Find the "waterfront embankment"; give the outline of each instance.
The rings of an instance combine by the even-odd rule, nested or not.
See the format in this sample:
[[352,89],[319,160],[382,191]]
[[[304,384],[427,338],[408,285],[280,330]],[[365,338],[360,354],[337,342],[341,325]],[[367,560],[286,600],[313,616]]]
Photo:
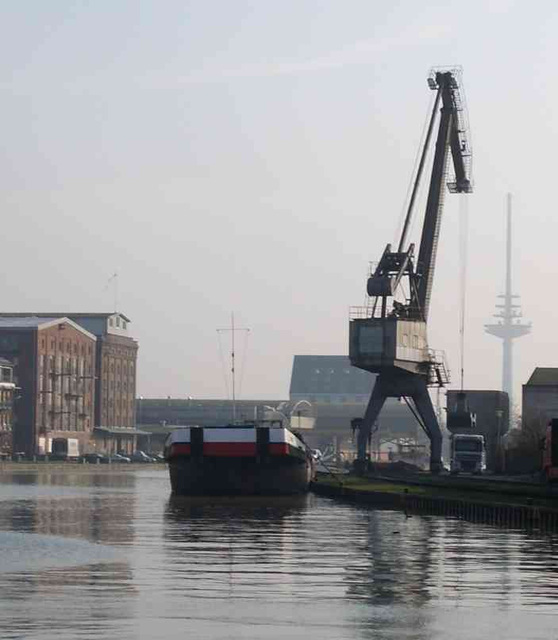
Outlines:
[[546,531],[558,531],[558,492],[541,484],[471,479],[456,479],[448,477],[416,476],[406,477],[360,477],[349,475],[318,474],[317,480],[313,483],[312,490],[318,494],[349,501],[368,504],[376,507],[401,510],[407,513],[421,513],[448,516],[475,522],[480,522],[516,528],[536,528]]

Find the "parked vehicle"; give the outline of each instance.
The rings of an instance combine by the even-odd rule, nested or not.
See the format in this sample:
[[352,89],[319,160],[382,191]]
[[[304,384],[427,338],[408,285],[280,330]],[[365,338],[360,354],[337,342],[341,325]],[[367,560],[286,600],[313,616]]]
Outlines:
[[75,438],[55,438],[49,443],[50,447],[50,458],[53,460],[75,460],[79,459],[79,440]]
[[484,436],[476,434],[453,434],[450,441],[451,445],[451,463],[450,465],[451,473],[456,474],[462,472],[467,472],[477,474],[483,473],[486,469],[486,450]]
[[109,458],[99,453],[94,452],[92,453],[87,453],[81,456],[80,460],[87,463],[92,464],[109,464]]
[[151,463],[155,461],[143,451],[139,450],[135,452],[130,456],[130,458],[131,462],[136,463]]
[[111,463],[123,463],[127,464],[131,463],[131,458],[118,453],[115,453],[109,457]]

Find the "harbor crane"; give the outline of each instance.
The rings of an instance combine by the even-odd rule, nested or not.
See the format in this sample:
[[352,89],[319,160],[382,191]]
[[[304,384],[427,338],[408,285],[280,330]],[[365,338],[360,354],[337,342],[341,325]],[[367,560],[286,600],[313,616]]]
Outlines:
[[[434,474],[442,469],[442,434],[429,392],[428,386],[445,386],[450,380],[443,356],[428,348],[427,329],[446,182],[450,193],[471,193],[471,149],[467,115],[462,91],[461,72],[459,68],[439,68],[431,71],[427,84],[436,94],[417,169],[397,250],[388,244],[367,282],[368,306],[351,308],[349,335],[349,354],[352,365],[364,370],[378,374],[363,418],[354,425],[357,430],[357,467],[364,470],[367,459],[367,447],[380,412],[386,399],[392,397],[404,399],[429,438],[431,443],[430,468]],[[414,243],[407,244],[407,237],[438,113],[440,117],[418,255]],[[448,176],[449,155],[452,159],[453,176]]]

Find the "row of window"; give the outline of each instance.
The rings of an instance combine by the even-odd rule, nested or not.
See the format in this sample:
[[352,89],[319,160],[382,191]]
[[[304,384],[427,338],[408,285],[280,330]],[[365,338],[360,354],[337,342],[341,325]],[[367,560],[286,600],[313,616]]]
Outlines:
[[120,381],[115,382],[113,381],[108,382],[107,380],[103,380],[102,388],[104,393],[107,393],[107,391],[113,392],[116,390],[119,394],[121,390],[125,393],[129,392],[127,391],[133,392],[134,386],[132,379],[129,382],[125,381],[121,383]]
[[90,344],[86,346],[83,344],[79,344],[75,342],[59,340],[52,338],[48,342],[46,338],[42,338],[41,345],[42,350],[45,351],[48,345],[50,345],[50,350],[60,352],[72,353],[75,355],[81,354],[83,356],[92,354],[92,345]]
[[0,431],[6,431],[11,429],[12,417],[12,412],[10,406],[4,406],[3,403],[0,403]]
[[82,411],[78,410],[64,410],[50,409],[42,410],[38,406],[37,415],[37,424],[44,428],[65,430],[82,431],[88,430],[90,421],[90,416]]
[[108,371],[111,373],[121,374],[120,373],[126,374],[128,373],[132,374],[134,371],[134,361],[121,361],[112,359],[108,359]]
[[122,318],[119,316],[114,317],[116,318],[110,317],[109,318],[109,326],[113,327],[114,326],[124,329],[127,329],[127,322]]

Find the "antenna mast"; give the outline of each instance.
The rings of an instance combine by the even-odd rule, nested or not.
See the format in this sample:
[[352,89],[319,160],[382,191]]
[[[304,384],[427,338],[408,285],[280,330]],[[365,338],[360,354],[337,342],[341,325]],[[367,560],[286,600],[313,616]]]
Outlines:
[[217,329],[218,333],[229,331],[231,332],[231,366],[232,388],[232,423],[236,425],[236,389],[235,360],[235,332],[238,331],[250,332],[250,328],[239,328],[235,327],[234,318],[234,311],[231,314],[231,327],[229,328]]

